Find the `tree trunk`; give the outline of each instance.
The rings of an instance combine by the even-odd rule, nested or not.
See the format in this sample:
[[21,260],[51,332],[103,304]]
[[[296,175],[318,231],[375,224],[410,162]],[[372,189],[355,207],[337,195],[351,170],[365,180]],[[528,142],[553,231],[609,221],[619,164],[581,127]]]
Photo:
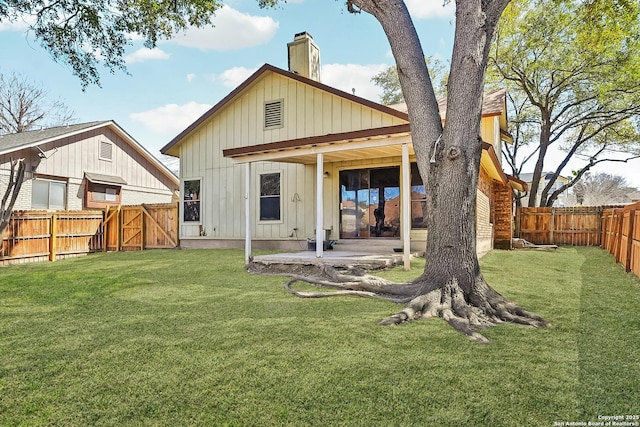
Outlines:
[[404,310],[383,320],[381,325],[391,325],[422,318],[441,317],[456,329],[479,342],[488,342],[483,336],[476,332],[479,328],[506,321],[536,326],[547,326],[546,320],[521,309],[493,290],[485,281],[480,271],[476,250],[476,199],[482,144],[479,136],[485,71],[490,43],[497,21],[509,0],[457,0],[455,37],[448,91],[446,125],[442,128],[435,97],[418,38],[404,2],[391,0],[348,0],[350,8],[356,7],[374,15],[381,24],[389,40],[397,64],[399,77],[409,112],[413,145],[420,172],[427,188],[428,220],[428,241],[426,247],[426,262],[423,274],[410,284],[394,285],[371,276],[351,277],[325,271],[325,277],[313,278],[293,277],[286,285],[287,290],[301,297],[331,296],[336,294],[304,293],[292,290],[292,284],[299,281],[340,289],[339,294],[381,297],[395,302],[408,302]]
[[543,122],[539,139],[539,149],[537,161],[534,170],[531,185],[529,191],[529,200],[528,207],[537,207],[537,194],[539,190],[544,166],[544,160],[548,149],[550,134],[550,125],[546,119],[544,112],[543,113]]
[[0,204],[0,237],[2,236],[9,223],[12,211],[24,180],[25,170],[25,166],[24,159],[19,159],[17,160],[11,160],[11,170],[8,184]]

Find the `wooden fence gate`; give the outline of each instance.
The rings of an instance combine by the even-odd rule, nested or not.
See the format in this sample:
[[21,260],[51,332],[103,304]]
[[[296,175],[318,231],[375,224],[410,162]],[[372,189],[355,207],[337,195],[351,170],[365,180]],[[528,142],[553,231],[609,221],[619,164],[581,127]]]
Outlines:
[[105,210],[105,251],[125,251],[151,249],[174,248],[178,246],[178,207],[176,203],[169,204],[140,205],[132,206],[119,206]]

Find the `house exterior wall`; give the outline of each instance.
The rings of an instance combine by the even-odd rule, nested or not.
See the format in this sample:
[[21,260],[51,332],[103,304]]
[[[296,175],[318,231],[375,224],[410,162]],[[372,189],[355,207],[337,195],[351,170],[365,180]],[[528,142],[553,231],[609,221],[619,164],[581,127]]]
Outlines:
[[[122,204],[157,203],[172,202],[175,184],[110,128],[103,127],[98,129],[58,140],[39,146],[48,158],[39,158],[37,148],[28,148],[0,156],[0,174],[2,178],[0,190],[4,193],[8,181],[11,158],[24,158],[26,163],[25,179],[14,210],[31,210],[32,181],[37,178],[67,181],[67,198],[66,202],[68,210],[83,210],[85,172],[122,177],[128,184],[122,186]],[[112,143],[112,160],[103,160],[99,158],[100,142]]]
[[484,254],[493,249],[493,225],[491,219],[491,207],[492,203],[491,192],[491,180],[487,173],[481,168],[480,170],[476,201],[476,249],[479,254]]
[[[221,150],[292,139],[402,124],[406,121],[277,74],[269,73],[259,80],[182,141],[179,147],[181,182],[200,178],[202,198],[201,219],[198,223],[185,223],[181,204],[180,239],[244,239],[245,231],[245,166],[223,157]],[[315,235],[315,165],[302,165],[272,162],[257,162],[252,165],[251,189],[253,196],[252,228],[254,239],[289,240],[292,232],[302,240]],[[258,220],[257,199],[260,172],[278,171],[282,173],[282,221],[262,222]],[[264,103],[283,99],[283,127],[275,129],[264,129]],[[326,219],[333,217],[331,211],[336,205],[325,206]],[[325,221],[325,227],[337,229],[337,223]],[[324,182],[326,192],[332,183],[330,179]]]
[[[223,156],[222,150],[329,134],[407,123],[398,118],[275,73],[269,73],[248,87],[180,140],[178,145],[182,187],[185,181],[200,180],[200,221],[184,222],[184,203],[180,203],[180,232],[181,246],[189,248],[208,247],[243,247],[245,236],[245,196],[246,166]],[[255,248],[305,249],[307,238],[315,238],[316,218],[316,165],[307,165],[260,161],[251,163],[250,187],[252,241]],[[325,163],[322,169],[328,174],[323,181],[323,228],[329,233],[330,240],[340,240],[340,170],[401,166],[401,157],[392,156]],[[482,254],[493,248],[492,199],[492,180],[486,173],[482,170],[478,192],[478,252]],[[277,221],[259,221],[260,174],[273,172],[281,173],[281,191],[280,195],[281,219]],[[264,129],[264,103],[282,99],[284,123],[282,127],[275,129]],[[500,152],[500,121],[498,115],[482,118],[482,138],[491,144]],[[427,230],[413,229],[410,236],[412,250],[420,251],[425,249]]]

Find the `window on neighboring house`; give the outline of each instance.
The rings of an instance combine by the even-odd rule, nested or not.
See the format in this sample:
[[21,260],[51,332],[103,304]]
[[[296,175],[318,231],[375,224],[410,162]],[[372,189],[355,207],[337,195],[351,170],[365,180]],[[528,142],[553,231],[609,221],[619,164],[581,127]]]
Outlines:
[[182,193],[183,197],[183,222],[200,222],[201,218],[201,180],[197,179],[198,180],[187,180],[183,182],[183,189]]
[[121,187],[116,185],[110,185],[99,183],[95,183],[87,181],[85,204],[85,208],[103,208],[109,205],[119,205],[121,202]]
[[99,159],[111,161],[113,158],[113,144],[110,142],[102,141],[100,142],[99,153]]
[[411,207],[412,229],[426,229],[427,227],[426,190],[416,163],[411,163]]
[[283,119],[283,100],[273,101],[265,102],[264,115],[264,128],[269,129],[280,128],[284,126]]
[[60,210],[66,210],[66,203],[67,183],[65,182],[42,179],[34,179],[32,182],[32,200],[31,205],[33,209]]
[[268,173],[260,175],[260,220],[266,221],[281,220],[281,177],[280,173]]

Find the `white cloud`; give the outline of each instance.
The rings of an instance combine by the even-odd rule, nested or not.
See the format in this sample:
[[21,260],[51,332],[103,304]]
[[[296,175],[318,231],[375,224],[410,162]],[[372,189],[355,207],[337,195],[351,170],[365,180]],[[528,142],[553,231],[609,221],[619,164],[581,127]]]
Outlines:
[[321,75],[323,83],[349,93],[354,89],[357,96],[368,99],[375,102],[379,102],[382,91],[379,87],[373,84],[371,78],[388,67],[388,64],[372,64],[368,65],[346,64],[329,64],[322,66]]
[[231,88],[235,88],[238,86],[252,74],[258,69],[256,68],[250,69],[243,67],[233,67],[233,68],[226,70],[220,74],[216,74],[212,75],[212,80],[222,82],[225,87]]
[[195,73],[188,73],[186,76],[186,81],[190,83],[194,81],[196,78],[197,77]]
[[455,2],[452,0],[444,6],[444,0],[406,0],[406,4],[413,19],[444,18],[453,18],[455,15]]
[[36,23],[36,19],[35,16],[29,15],[21,15],[16,17],[13,21],[6,21],[0,22],[0,31],[5,31],[24,32],[28,30],[30,26]]
[[145,48],[142,48],[137,50],[131,54],[124,57],[124,59],[127,64],[131,64],[139,62],[143,62],[149,60],[165,60],[169,59],[169,54],[158,48],[149,49]]
[[185,33],[176,35],[172,40],[175,44],[206,50],[225,51],[239,49],[264,44],[272,40],[280,24],[268,16],[254,16],[242,13],[228,6],[223,6],[213,20],[214,27],[204,28],[189,28]]
[[129,118],[134,121],[141,123],[146,127],[155,133],[170,133],[177,134],[186,128],[205,112],[213,105],[190,102],[182,105],[172,104],[168,104],[155,109],[143,112],[129,114]]

